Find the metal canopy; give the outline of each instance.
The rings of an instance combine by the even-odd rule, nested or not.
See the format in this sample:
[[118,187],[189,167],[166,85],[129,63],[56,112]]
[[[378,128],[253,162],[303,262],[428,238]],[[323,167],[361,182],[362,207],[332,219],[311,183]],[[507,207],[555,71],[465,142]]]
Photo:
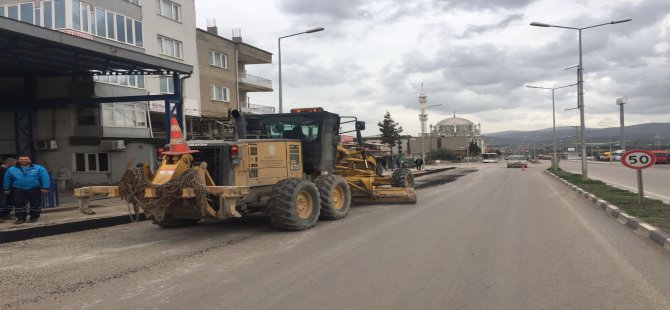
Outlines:
[[0,76],[10,77],[95,75],[164,74],[170,75],[177,74],[190,74],[193,70],[192,66],[149,55],[139,52],[79,37],[61,32],[6,18],[0,16]]
[[[0,77],[23,78],[28,95],[27,99],[18,100],[10,98],[0,98],[0,103],[14,103],[15,146],[17,154],[30,153],[34,158],[33,131],[36,108],[40,106],[49,106],[55,103],[82,104],[93,104],[107,102],[125,102],[161,100],[165,101],[166,132],[170,131],[170,117],[175,113],[182,129],[182,109],[183,103],[181,90],[180,75],[191,75],[193,66],[145,54],[142,52],[120,47],[6,18],[0,16]],[[31,97],[35,89],[35,78],[54,76],[91,76],[94,75],[167,75],[173,78],[174,94],[83,98],[56,98],[48,100],[38,100]],[[169,142],[169,135],[165,139]]]

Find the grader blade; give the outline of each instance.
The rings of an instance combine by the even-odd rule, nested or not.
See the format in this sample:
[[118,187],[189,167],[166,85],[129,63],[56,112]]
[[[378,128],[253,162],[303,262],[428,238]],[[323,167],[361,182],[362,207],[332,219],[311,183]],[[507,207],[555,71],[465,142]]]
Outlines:
[[376,204],[386,204],[390,203],[397,204],[416,204],[417,200],[416,191],[412,188],[386,187],[375,187],[373,190],[372,195],[364,196],[352,196],[352,203],[357,205]]

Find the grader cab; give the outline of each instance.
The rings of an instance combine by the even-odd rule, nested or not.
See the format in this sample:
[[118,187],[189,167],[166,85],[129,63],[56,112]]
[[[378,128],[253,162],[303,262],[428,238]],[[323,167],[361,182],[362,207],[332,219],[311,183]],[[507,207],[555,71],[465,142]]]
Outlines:
[[[191,225],[202,219],[222,219],[242,216],[256,212],[263,212],[268,215],[274,227],[287,230],[302,230],[314,226],[318,219],[336,220],[346,216],[352,202],[381,202],[416,203],[412,174],[406,169],[397,169],[391,177],[378,176],[377,162],[362,149],[347,149],[339,145],[340,116],[319,109],[305,109],[286,114],[248,116],[248,123],[241,118],[238,127],[246,123],[246,127],[238,129],[240,136],[236,141],[191,141],[187,144],[183,139],[176,119],[172,120],[171,143],[155,173],[145,164],[142,168],[127,169],[118,186],[94,186],[75,189],[75,196],[79,198],[82,211],[88,210],[89,197],[96,194],[106,194],[111,197],[120,197],[144,212],[147,217],[162,227],[173,227]],[[359,139],[361,122],[356,122]]]

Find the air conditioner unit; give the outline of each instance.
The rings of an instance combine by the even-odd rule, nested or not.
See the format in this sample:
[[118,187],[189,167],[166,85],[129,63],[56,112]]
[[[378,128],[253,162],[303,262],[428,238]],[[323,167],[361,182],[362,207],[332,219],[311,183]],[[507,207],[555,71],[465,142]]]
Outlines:
[[107,151],[121,151],[126,149],[124,140],[102,140],[100,144],[102,150]]
[[55,150],[58,148],[57,141],[54,139],[50,139],[52,140],[47,140],[35,141],[34,146],[36,150]]

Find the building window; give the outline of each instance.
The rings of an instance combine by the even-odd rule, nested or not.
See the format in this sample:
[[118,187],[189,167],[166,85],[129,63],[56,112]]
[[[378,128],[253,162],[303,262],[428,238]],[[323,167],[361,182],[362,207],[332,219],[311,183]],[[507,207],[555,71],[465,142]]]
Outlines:
[[219,52],[209,50],[209,64],[217,67],[227,69],[228,67],[227,57],[226,55]]
[[77,110],[77,125],[82,126],[100,126],[100,108],[96,106],[94,107],[82,107]]
[[147,116],[146,105],[141,103],[102,103],[102,125],[108,127],[147,128]]
[[127,1],[134,4],[139,5],[140,5],[140,1],[138,0],[125,0]]
[[74,171],[79,172],[109,172],[109,157],[108,153],[74,153]]
[[143,47],[143,42],[142,27],[142,23],[139,21],[134,21],[135,29],[135,45],[139,47]]
[[125,35],[125,17],[121,15],[116,14],[116,26],[117,40],[123,42],[127,41],[126,40]]
[[173,79],[172,77],[164,76],[160,76],[159,79],[160,89],[160,93],[167,94],[174,94],[174,88]]
[[33,3],[23,3],[21,4],[20,5],[20,11],[21,13],[20,20],[27,23],[34,24],[34,18]]
[[145,76],[141,75],[125,75],[127,76],[119,75],[110,76],[106,75],[97,75],[93,77],[93,81],[102,83],[118,85],[131,87],[143,89],[145,88]]
[[[95,7],[88,3],[78,0],[72,0],[71,14],[72,28],[79,31],[137,46],[143,48],[142,22],[115,13],[104,9]],[[51,20],[51,1],[44,1],[44,21],[45,27],[53,28]],[[58,7],[58,0],[55,0],[56,10]],[[35,9],[36,15],[39,9]],[[56,18],[57,23],[59,18]]]
[[53,29],[53,18],[52,14],[53,14],[52,2],[50,1],[45,1],[43,4],[43,15],[44,13],[43,19],[43,23],[44,27]]
[[65,18],[66,14],[65,9],[65,0],[54,0],[55,29],[56,28],[65,28],[66,23],[65,22]]
[[158,36],[158,42],[159,50],[160,54],[172,57],[181,59],[182,43],[178,41],[166,37]]
[[178,4],[168,0],[157,0],[157,8],[158,14],[176,21],[181,21],[181,6]]
[[19,20],[19,11],[18,6],[14,5],[12,6],[8,6],[7,9],[7,17],[11,19],[18,20]]
[[213,100],[229,102],[229,92],[228,88],[222,86],[216,85],[211,85],[211,99]]

